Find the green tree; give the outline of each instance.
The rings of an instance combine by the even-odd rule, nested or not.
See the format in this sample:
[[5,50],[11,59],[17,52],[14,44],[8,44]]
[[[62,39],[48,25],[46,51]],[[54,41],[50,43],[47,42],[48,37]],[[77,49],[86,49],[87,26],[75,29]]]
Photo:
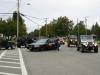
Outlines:
[[97,35],[97,37],[100,37],[100,27],[98,23],[96,21],[96,24],[92,26],[91,31],[91,33]]
[[86,30],[85,25],[83,21],[80,21],[79,23],[75,25],[71,33],[75,35],[78,35],[78,32],[81,36],[82,35],[86,34]]
[[65,16],[63,17],[59,17],[57,21],[57,22],[54,27],[55,29],[56,36],[65,36],[69,34],[70,34],[71,31],[74,23],[72,23],[74,22],[70,20]]
[[33,35],[35,36],[33,37],[38,37],[39,35],[39,30],[37,29],[35,29]]
[[[19,36],[23,36],[27,34],[26,30],[26,26],[23,19],[22,18],[20,14],[19,17]],[[13,21],[13,25],[16,25],[17,26],[16,22],[17,24],[17,15],[16,10],[13,14],[12,21]],[[16,29],[15,28],[15,30],[16,30]]]

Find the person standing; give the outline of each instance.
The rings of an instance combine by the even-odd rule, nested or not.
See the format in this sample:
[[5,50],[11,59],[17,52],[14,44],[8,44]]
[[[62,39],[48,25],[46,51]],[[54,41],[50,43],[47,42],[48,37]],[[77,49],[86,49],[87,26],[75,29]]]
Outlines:
[[59,41],[58,37],[55,41],[55,46],[58,51],[59,51],[60,44]]

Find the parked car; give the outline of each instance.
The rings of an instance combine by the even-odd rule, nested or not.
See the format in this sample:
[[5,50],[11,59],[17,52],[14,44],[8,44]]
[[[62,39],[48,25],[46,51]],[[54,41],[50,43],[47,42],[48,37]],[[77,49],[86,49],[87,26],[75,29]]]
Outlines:
[[17,47],[21,48],[22,47],[26,47],[27,41],[28,40],[24,37],[19,37],[17,40]]
[[71,35],[68,37],[67,44],[69,48],[72,44],[73,45],[77,46],[77,36],[75,35]]
[[35,43],[37,41],[31,38],[28,38],[26,41],[26,48],[29,49],[29,44]]
[[92,50],[96,53],[98,53],[98,46],[94,39],[93,40],[93,36],[89,35],[81,35],[80,38],[79,43],[77,47],[77,50],[83,52],[87,52],[85,51],[91,52]]
[[34,43],[29,44],[29,50],[32,51],[36,51],[49,50],[51,49],[58,50],[58,48],[55,43],[53,39],[41,39],[39,40]]
[[15,48],[15,43],[11,41],[9,41],[6,39],[2,37],[0,37],[0,49],[4,48],[7,49],[11,48],[11,49]]
[[62,46],[63,44],[64,46],[65,42],[63,38],[59,38],[59,41]]

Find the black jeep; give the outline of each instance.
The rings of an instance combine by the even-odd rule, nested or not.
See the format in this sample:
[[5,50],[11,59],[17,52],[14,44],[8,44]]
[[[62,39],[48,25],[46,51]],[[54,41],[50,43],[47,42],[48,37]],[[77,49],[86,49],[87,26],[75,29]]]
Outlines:
[[69,48],[71,46],[69,45],[73,45],[77,46],[77,36],[75,35],[70,35],[68,38],[67,44]]

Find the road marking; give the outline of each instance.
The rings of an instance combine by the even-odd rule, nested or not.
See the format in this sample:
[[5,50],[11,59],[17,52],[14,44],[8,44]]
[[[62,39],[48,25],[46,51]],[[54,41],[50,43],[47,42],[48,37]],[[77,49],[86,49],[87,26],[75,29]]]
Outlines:
[[0,72],[0,75],[19,75],[21,74],[16,74],[10,73]]
[[19,54],[21,66],[22,71],[21,69],[22,72],[22,75],[28,75],[25,65],[22,54],[20,49],[18,47]]
[[5,51],[4,50],[0,56],[0,59],[6,54],[7,50],[6,50]]
[[21,69],[21,67],[17,67],[11,66],[6,66],[0,65],[0,67],[8,68],[12,68]]
[[14,60],[18,60],[20,59],[8,58],[1,58],[4,59]]
[[17,56],[3,56],[6,58],[20,58]]
[[10,62],[4,61],[0,61],[0,62],[5,63],[17,64],[21,64],[20,63],[16,62]]

